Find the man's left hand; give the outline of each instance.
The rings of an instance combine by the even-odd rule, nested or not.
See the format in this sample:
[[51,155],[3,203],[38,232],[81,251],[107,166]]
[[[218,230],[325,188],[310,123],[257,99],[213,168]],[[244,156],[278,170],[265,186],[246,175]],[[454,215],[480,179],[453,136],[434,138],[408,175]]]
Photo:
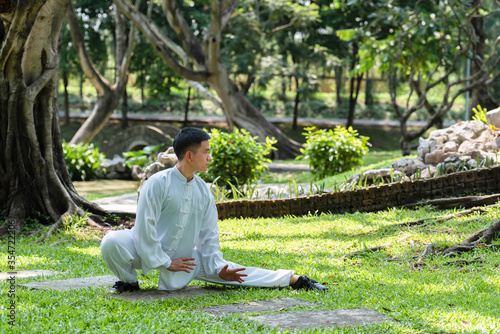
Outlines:
[[219,274],[219,277],[227,281],[235,281],[239,283],[243,283],[244,281],[242,277],[244,277],[248,276],[247,274],[243,274],[239,272],[242,271],[246,269],[247,268],[242,268],[228,269],[229,265],[225,265],[221,270]]

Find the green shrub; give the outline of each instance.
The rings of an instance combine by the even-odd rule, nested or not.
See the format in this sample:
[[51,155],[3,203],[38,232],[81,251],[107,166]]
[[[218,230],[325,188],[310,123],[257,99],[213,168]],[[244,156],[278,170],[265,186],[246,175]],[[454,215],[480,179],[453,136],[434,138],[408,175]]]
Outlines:
[[299,159],[304,158],[309,160],[309,164],[313,171],[315,179],[319,179],[349,170],[356,166],[362,165],[362,158],[368,151],[368,146],[372,146],[368,142],[369,137],[358,135],[357,131],[352,129],[351,127],[347,128],[338,125],[334,130],[318,130],[314,127],[304,128],[307,132],[303,133],[306,137],[305,147],[301,151],[303,155],[296,158]]
[[230,188],[231,184],[240,189],[245,184],[250,185],[267,171],[268,167],[265,163],[272,161],[266,157],[271,151],[277,149],[271,146],[277,142],[274,138],[270,139],[267,136],[265,142],[257,142],[256,137],[252,137],[249,132],[244,129],[240,130],[236,129],[231,133],[222,132],[216,129],[212,129],[210,135],[212,136],[210,141],[212,160],[205,175],[206,180],[212,182],[218,182],[226,188]]
[[126,158],[125,165],[131,168],[135,165],[142,167],[146,166],[156,161],[157,157],[158,156],[154,153],[164,146],[164,143],[161,143],[157,145],[151,145],[147,146],[140,150],[134,151],[123,152],[122,155]]
[[94,179],[101,174],[99,167],[105,156],[104,154],[99,152],[98,148],[94,148],[94,144],[70,144],[63,141],[63,151],[66,163],[70,176],[73,181],[84,181]]

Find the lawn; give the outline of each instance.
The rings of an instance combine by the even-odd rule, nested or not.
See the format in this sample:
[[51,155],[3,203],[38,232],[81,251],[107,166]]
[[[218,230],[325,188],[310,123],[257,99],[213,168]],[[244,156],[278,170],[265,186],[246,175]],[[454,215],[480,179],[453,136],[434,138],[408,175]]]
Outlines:
[[[499,208],[492,209],[486,214],[464,217],[422,228],[396,227],[397,223],[448,214],[452,211],[438,211],[430,207],[415,210],[391,209],[377,213],[361,213],[337,215],[324,214],[319,216],[286,217],[278,219],[233,219],[220,221],[221,247],[227,259],[241,264],[272,269],[294,269],[297,274],[306,274],[326,284],[331,289],[326,293],[298,292],[287,289],[228,289],[224,294],[174,300],[130,302],[106,298],[105,288],[89,288],[71,291],[27,290],[17,287],[17,326],[11,329],[8,323],[6,294],[2,293],[0,332],[27,333],[274,333],[279,331],[250,321],[239,315],[214,317],[199,311],[200,307],[237,303],[281,297],[288,297],[322,303],[301,309],[324,309],[366,307],[388,315],[394,321],[370,326],[339,329],[334,333],[497,333],[500,326],[500,258],[495,247],[483,247],[461,256],[462,261],[480,258],[482,262],[461,266],[446,264],[457,259],[434,256],[428,259],[420,270],[412,270],[410,266],[428,243],[434,243],[440,249],[460,242],[475,231],[485,227],[499,218]],[[84,232],[75,221],[43,244],[29,245],[34,239],[19,235],[16,242],[17,270],[41,269],[65,272],[50,279],[62,279],[111,274],[101,260],[98,233],[90,231]],[[393,245],[377,252],[369,252],[350,258],[344,258],[344,254],[387,243]],[[154,272],[142,284],[142,289],[155,289],[159,275]],[[2,247],[1,271],[8,271],[6,249]],[[17,279],[18,284],[43,279],[37,278]],[[306,333],[325,333],[324,329],[311,329]],[[207,283],[193,282],[202,286]]]

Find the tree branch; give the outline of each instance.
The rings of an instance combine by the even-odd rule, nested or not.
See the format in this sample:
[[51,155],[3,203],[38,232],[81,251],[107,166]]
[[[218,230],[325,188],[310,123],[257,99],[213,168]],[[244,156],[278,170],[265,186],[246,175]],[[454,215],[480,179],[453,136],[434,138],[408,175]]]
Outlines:
[[[206,61],[202,46],[199,40],[193,33],[189,25],[188,25],[178,7],[177,0],[162,0],[162,8],[170,26],[178,36],[182,43],[185,51],[193,61],[196,67],[201,70],[206,69]],[[202,80],[194,80],[198,82]]]
[[80,63],[81,67],[85,74],[92,84],[96,88],[98,95],[102,96],[105,92],[106,88],[110,86],[109,82],[105,79],[95,67],[90,59],[87,52],[83,41],[83,37],[77,17],[75,13],[73,5],[70,1],[67,11],[67,16],[68,22],[70,26],[70,32],[72,39],[73,45],[78,56]]
[[141,31],[148,39],[159,53],[160,56],[171,69],[178,75],[185,79],[202,82],[207,80],[209,76],[209,73],[205,71],[194,71],[180,64],[174,56],[170,52],[166,45],[164,44],[162,38],[155,34],[160,31],[157,29],[151,29],[150,26],[154,26],[154,23],[143,14],[141,13],[127,1],[123,0],[112,0],[116,5]]

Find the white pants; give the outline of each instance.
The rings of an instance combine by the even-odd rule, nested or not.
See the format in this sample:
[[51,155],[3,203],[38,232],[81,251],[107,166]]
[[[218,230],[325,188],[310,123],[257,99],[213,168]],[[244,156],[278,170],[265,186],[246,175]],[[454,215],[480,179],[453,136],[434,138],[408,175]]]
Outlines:
[[[158,290],[174,290],[182,288],[195,279],[213,283],[238,286],[255,287],[285,287],[289,285],[290,278],[293,274],[293,270],[284,270],[280,269],[275,271],[253,267],[248,267],[240,273],[247,274],[243,283],[225,281],[218,276],[207,275],[204,270],[199,259],[198,253],[194,251],[193,256],[197,265],[190,273],[182,272],[174,272],[170,271],[165,268],[160,268],[160,278],[158,286]],[[141,268],[141,260],[136,250],[135,243],[131,230],[118,230],[107,232],[101,243],[101,254],[104,262],[113,273],[122,281],[128,283],[137,282],[137,274],[136,270]],[[229,269],[239,268],[244,267],[232,262],[225,262],[229,265]]]

